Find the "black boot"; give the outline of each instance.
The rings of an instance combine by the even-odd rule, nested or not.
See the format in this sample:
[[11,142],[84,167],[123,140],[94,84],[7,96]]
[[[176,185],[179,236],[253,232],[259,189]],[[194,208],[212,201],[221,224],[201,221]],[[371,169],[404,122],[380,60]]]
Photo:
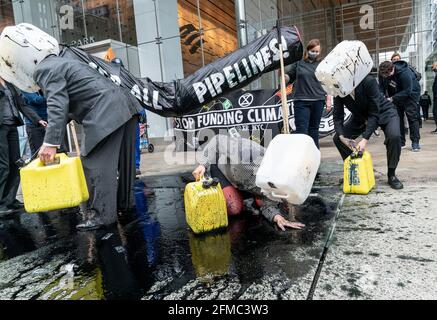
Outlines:
[[388,183],[393,189],[398,190],[403,189],[403,185],[395,175],[388,177]]
[[24,209],[24,204],[18,200],[16,198],[13,203],[9,205],[8,206],[9,209],[17,210],[21,210]]

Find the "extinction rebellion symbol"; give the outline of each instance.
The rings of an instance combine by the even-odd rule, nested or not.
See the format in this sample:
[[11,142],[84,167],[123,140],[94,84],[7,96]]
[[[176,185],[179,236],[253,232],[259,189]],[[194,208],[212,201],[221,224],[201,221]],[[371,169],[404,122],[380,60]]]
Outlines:
[[238,101],[238,102],[241,107],[246,107],[250,106],[253,102],[254,98],[252,94],[251,93],[248,93],[241,95]]

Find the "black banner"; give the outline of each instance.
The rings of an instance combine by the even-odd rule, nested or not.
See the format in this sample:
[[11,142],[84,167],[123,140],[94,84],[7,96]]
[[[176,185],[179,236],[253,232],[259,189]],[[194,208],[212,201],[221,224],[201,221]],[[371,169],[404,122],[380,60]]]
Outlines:
[[179,118],[175,118],[175,129],[185,131],[198,131],[205,128],[216,129],[224,129],[241,126],[252,126],[277,123],[281,122],[283,118],[281,109],[273,90],[268,90],[246,91],[239,90],[226,96],[220,98],[203,107],[197,112]]
[[[217,133],[221,130],[235,128],[241,133],[247,137],[262,143],[265,131],[269,129],[272,137],[281,132],[283,123],[280,92],[273,90],[255,90],[251,91],[237,90],[227,95],[215,100],[196,111],[182,117],[175,118],[174,125],[177,149],[180,150],[189,148],[195,149],[204,142],[204,138],[209,136],[204,131],[211,130]],[[334,123],[332,110],[328,112],[325,110],[322,117],[319,130],[319,134],[321,138],[328,136],[334,132]],[[295,131],[295,123],[292,96],[292,85],[287,86],[287,103],[289,107],[289,123],[291,132]],[[347,122],[350,118],[350,113],[346,108],[345,113],[345,121]]]
[[[200,108],[205,104],[234,90],[244,87],[259,77],[263,74],[279,68],[278,30],[274,28],[267,34],[257,39],[245,46],[205,66],[186,78],[166,83],[155,82],[147,78],[143,80],[136,78],[120,65],[112,64],[91,55],[77,48],[66,47],[61,51],[60,56],[77,59],[86,63],[102,75],[108,77],[116,84],[130,91],[140,102],[145,109],[163,116],[182,116]],[[303,49],[298,29],[294,27],[281,27],[281,39],[284,49],[284,63],[287,65],[302,59]]]

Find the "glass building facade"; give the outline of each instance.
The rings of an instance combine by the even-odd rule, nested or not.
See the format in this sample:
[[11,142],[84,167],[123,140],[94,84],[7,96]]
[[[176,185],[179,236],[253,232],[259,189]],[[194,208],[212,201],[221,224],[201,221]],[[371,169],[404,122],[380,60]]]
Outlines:
[[[0,0],[0,32],[5,26],[22,22],[32,23],[57,38],[60,43],[79,46],[94,54],[102,56],[110,46],[134,75],[141,77],[147,77],[157,81],[170,81],[176,78],[181,78],[267,32],[279,21],[280,25],[297,25],[305,42],[317,37],[321,40],[324,53],[328,52],[343,39],[363,41],[369,49],[376,65],[390,58],[395,51],[422,73],[422,86],[429,89],[434,78],[430,66],[437,58],[437,0],[362,0],[358,1],[334,0],[224,0],[220,1],[208,0]],[[172,121],[148,113],[151,137],[164,137],[172,127]],[[251,84],[251,89],[275,88],[278,81],[276,73],[272,72]]]

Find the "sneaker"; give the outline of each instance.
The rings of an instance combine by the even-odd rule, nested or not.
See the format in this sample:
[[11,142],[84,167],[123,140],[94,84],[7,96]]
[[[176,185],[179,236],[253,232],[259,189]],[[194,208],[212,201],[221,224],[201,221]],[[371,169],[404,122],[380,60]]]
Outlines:
[[401,149],[405,149],[406,148],[406,144],[404,142],[401,146]]
[[420,143],[412,143],[412,151],[415,152],[419,152],[421,148],[419,144]]
[[432,134],[437,134],[437,129],[433,130],[435,131],[431,131]]
[[142,173],[140,169],[136,169],[136,176],[140,176]]
[[388,183],[391,187],[392,188],[398,190],[403,189],[403,185],[396,176],[392,176],[388,178]]

